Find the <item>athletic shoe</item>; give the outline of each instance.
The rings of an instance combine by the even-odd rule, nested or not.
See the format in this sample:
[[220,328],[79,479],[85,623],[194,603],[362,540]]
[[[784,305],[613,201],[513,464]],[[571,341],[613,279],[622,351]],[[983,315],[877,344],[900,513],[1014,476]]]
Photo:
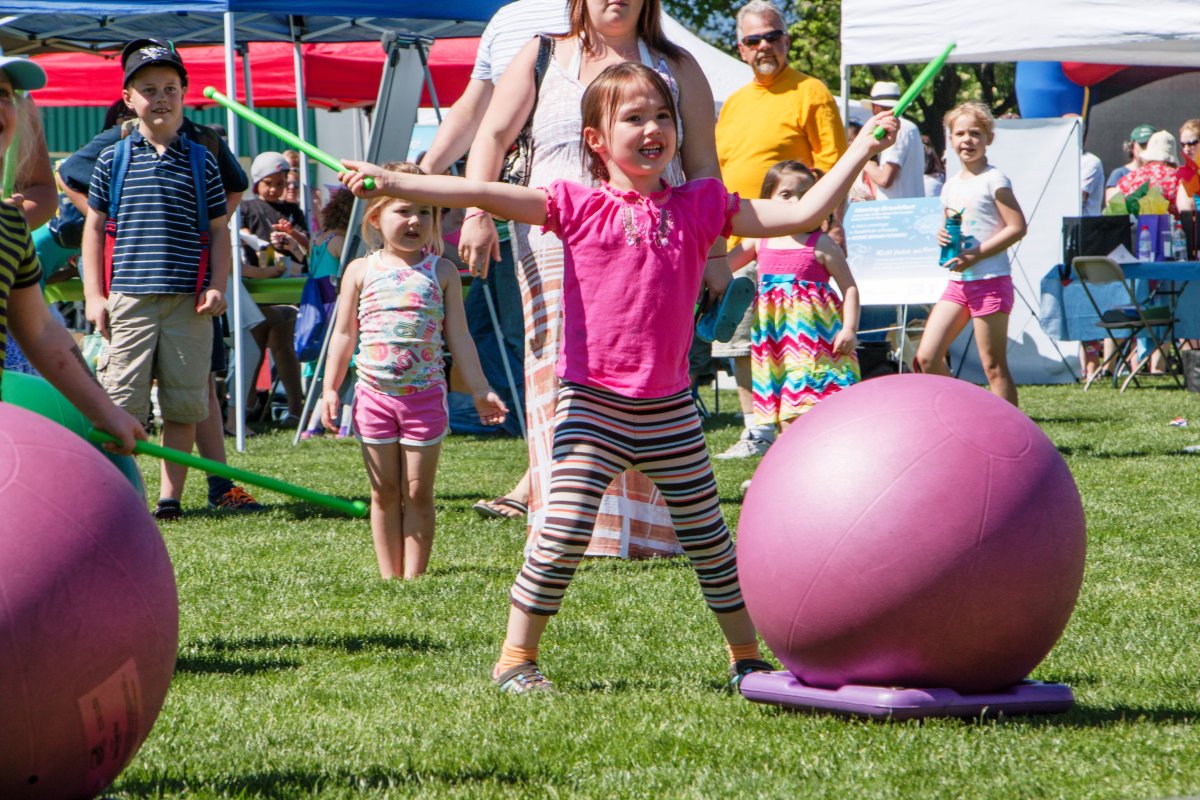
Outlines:
[[725,460],[746,458],[765,455],[772,442],[753,436],[744,436],[733,445],[725,451],[714,456],[717,459]]
[[209,508],[213,510],[228,510],[240,512],[258,512],[265,511],[266,507],[258,502],[245,490],[235,485],[224,493],[216,497],[210,497],[208,503]]
[[541,692],[554,692],[554,685],[542,674],[535,661],[525,661],[512,668],[494,676],[493,680],[501,692],[519,694]]
[[744,659],[734,662],[729,669],[729,686],[733,689],[737,690],[745,676],[755,672],[766,671],[774,671],[775,667],[765,660],[754,658],[756,659]]

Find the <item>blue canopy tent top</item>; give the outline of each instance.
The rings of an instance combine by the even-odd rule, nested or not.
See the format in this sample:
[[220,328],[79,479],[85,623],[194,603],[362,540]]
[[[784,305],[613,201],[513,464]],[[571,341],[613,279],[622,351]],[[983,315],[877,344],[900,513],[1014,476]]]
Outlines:
[[385,31],[396,31],[419,37],[477,37],[504,0],[460,0],[442,5],[411,0],[383,3],[366,0],[345,0],[336,4],[306,0],[191,0],[187,2],[148,0],[141,2],[57,2],[50,0],[6,3],[0,21],[0,44],[8,55],[63,51],[90,51],[118,49],[131,39],[146,37],[167,38],[179,44],[235,44],[226,38],[224,16],[233,13],[235,33],[242,41],[290,41],[313,42],[361,41],[378,39]]

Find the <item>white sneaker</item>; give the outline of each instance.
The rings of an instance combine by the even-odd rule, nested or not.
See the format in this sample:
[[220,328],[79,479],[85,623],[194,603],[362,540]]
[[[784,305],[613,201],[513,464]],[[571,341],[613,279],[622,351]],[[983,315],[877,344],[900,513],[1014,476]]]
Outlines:
[[726,460],[754,457],[764,455],[770,446],[771,442],[760,438],[749,436],[740,439],[724,452],[713,456],[717,459]]

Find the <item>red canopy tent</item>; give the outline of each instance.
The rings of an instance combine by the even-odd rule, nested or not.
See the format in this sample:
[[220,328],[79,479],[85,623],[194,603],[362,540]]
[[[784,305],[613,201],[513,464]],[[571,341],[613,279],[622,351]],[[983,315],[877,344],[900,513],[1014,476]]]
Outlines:
[[[335,109],[371,106],[377,101],[385,53],[377,42],[302,44],[306,94],[310,107]],[[34,56],[48,76],[47,87],[31,94],[41,106],[107,106],[121,94],[122,74],[116,54],[65,53]],[[290,43],[256,42],[248,43],[254,106],[283,107],[295,105],[293,49]],[[478,38],[435,39],[428,56],[439,106],[448,107],[459,97],[467,85],[479,42]],[[225,86],[225,56],[223,46],[179,48],[189,73],[188,106],[212,105],[200,92],[206,85]],[[238,100],[245,101],[241,53],[237,56]],[[426,88],[420,105],[433,105]]]

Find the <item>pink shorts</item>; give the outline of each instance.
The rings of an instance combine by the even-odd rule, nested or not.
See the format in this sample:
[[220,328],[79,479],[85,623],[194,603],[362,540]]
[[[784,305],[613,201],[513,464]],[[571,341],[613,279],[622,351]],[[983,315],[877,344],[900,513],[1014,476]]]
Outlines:
[[989,316],[997,313],[1010,314],[1014,304],[1014,289],[1011,276],[1007,275],[976,281],[949,281],[940,301],[950,302],[967,308],[972,318]]
[[431,446],[441,442],[448,430],[448,411],[445,385],[438,385],[409,395],[395,396],[380,393],[359,383],[356,387],[353,409],[353,420],[360,440],[365,444],[386,444],[397,443],[410,446]]

